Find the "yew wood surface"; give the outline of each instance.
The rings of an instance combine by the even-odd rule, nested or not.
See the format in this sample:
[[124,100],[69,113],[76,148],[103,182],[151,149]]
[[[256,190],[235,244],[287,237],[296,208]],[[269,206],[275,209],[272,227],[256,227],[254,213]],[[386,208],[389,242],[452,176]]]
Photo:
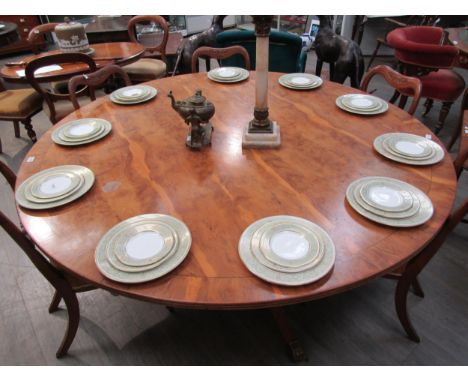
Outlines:
[[[45,253],[66,269],[100,287],[133,297],[170,305],[196,308],[233,309],[272,307],[320,298],[350,289],[400,266],[425,246],[441,227],[449,214],[455,197],[456,178],[449,154],[437,165],[418,167],[391,162],[374,151],[372,142],[380,134],[400,131],[424,135],[430,131],[416,119],[391,104],[388,113],[375,116],[356,116],[340,110],[334,103],[337,96],[361,91],[327,81],[319,88],[312,91],[296,91],[284,88],[277,83],[278,73],[270,73],[269,103],[271,119],[277,121],[281,127],[282,145],[278,150],[241,149],[242,130],[252,118],[255,89],[255,72],[251,72],[250,80],[235,84],[220,84],[211,81],[202,73],[172,77],[149,82],[160,91],[155,99],[142,105],[120,106],[102,98],[69,115],[48,131],[33,147],[26,157],[35,156],[35,161],[23,163],[18,174],[17,186],[35,172],[57,165],[74,164],[88,166],[97,176],[93,188],[80,199],[66,206],[41,212],[18,208],[21,221],[27,231]],[[336,245],[336,261],[334,267],[326,277],[309,285],[294,287],[281,287],[264,281],[249,273],[238,256],[238,243],[243,230],[260,218],[280,214],[300,216],[321,225],[330,235]],[[190,229],[193,241],[189,255],[178,268],[160,279],[137,285],[126,285],[106,279],[98,270],[94,261],[94,251],[100,239],[112,226],[129,217],[147,213],[160,213],[172,215],[184,221]],[[375,175],[393,177],[410,183],[427,193],[434,203],[434,217],[421,227],[401,229],[386,227],[370,221],[356,213],[345,201],[345,189],[356,178]],[[184,145],[188,127],[171,107],[167,93],[172,90],[177,100],[191,96],[198,87],[215,106],[216,112],[212,120],[214,127],[211,147],[199,152],[190,150]],[[113,131],[106,138],[89,145],[71,148],[56,145],[51,140],[51,132],[68,121],[87,117],[100,117],[112,121]]]
[[[145,47],[140,44],[132,42],[112,42],[108,43],[92,44],[89,46],[95,50],[95,53],[91,56],[94,60],[98,68],[102,67],[110,63],[116,64],[122,66],[129,64],[137,60],[145,51]],[[39,57],[62,53],[60,50],[53,50],[39,54],[26,57],[23,61],[23,65],[13,66],[3,66],[0,70],[0,76],[8,81],[15,82],[20,82],[27,83],[26,77],[19,77],[16,71],[23,69],[28,62]],[[69,78],[86,70],[88,66],[81,64],[62,64],[62,70],[45,73],[35,76],[39,79],[46,82]]]

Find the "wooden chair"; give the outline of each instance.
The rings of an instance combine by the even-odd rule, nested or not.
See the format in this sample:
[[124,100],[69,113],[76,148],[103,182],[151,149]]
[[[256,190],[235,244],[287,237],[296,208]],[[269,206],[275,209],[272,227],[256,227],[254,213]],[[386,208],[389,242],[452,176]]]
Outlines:
[[28,35],[27,40],[27,41],[30,45],[32,51],[37,55],[40,51],[36,43],[41,37],[48,33],[50,33],[54,32],[55,28],[59,23],[45,23],[47,24],[42,24],[35,27],[31,29]]
[[[31,118],[36,114],[42,110],[42,97],[33,89],[22,89],[6,90],[0,80],[0,120],[9,121],[13,122],[14,127],[15,137],[20,138],[20,122],[24,125],[28,135],[32,142],[36,142],[37,139],[31,123]],[[2,153],[2,144],[0,139],[0,153]]]
[[387,35],[388,44],[395,49],[395,56],[399,62],[399,71],[404,74],[419,78],[422,84],[421,97],[427,99],[425,103],[426,109],[423,116],[427,115],[431,109],[435,100],[442,102],[442,107],[439,113],[439,119],[435,128],[435,134],[439,133],[443,126],[452,105],[465,90],[465,79],[458,73],[451,69],[460,53],[457,47],[450,45],[443,45],[444,32],[442,28],[426,26],[414,26],[395,29]]
[[244,58],[245,62],[245,68],[250,71],[250,59],[247,50],[243,47],[239,45],[229,47],[223,48],[201,47],[195,50],[192,56],[191,67],[192,73],[198,72],[198,58],[203,57],[213,58],[218,60],[222,60],[238,54]]
[[[386,22],[394,27],[405,27],[411,25],[425,25],[429,26],[434,25],[438,18],[438,16],[410,16],[406,23],[392,18],[383,18]],[[377,40],[377,44],[374,50],[368,63],[367,70],[370,68],[379,50],[382,45],[386,46],[390,46],[387,40],[387,36],[389,32],[383,37],[379,37],[375,40]]]
[[131,19],[128,24],[128,31],[131,42],[140,43],[136,34],[135,28],[137,23],[156,23],[162,30],[162,38],[153,45],[149,46],[145,45],[145,56],[150,56],[158,51],[162,59],[161,60],[153,58],[144,57],[133,63],[125,66],[124,67],[132,82],[144,82],[164,77],[166,74],[167,65],[166,64],[167,60],[165,52],[169,34],[169,28],[167,23],[163,17],[156,15],[148,15],[144,16],[136,16]]
[[[406,264],[405,269],[400,277],[396,288],[395,297],[395,304],[398,317],[409,338],[416,342],[420,342],[419,336],[414,328],[408,315],[407,304],[407,297],[410,287],[417,281],[417,277],[427,264],[437,252],[445,241],[449,234],[464,217],[468,212],[468,198],[465,198],[461,205],[453,211],[444,224],[442,228],[434,238],[419,254],[414,257]],[[465,151],[464,160],[466,160],[468,151]],[[421,297],[425,296],[422,293]]]
[[106,83],[111,76],[118,75],[122,78],[126,86],[130,86],[131,82],[127,73],[120,67],[116,65],[108,65],[92,73],[79,75],[72,77],[68,84],[68,91],[72,103],[76,111],[80,108],[77,98],[77,91],[78,87],[88,87],[89,95],[92,101],[96,100],[95,93],[95,88]]
[[[460,145],[458,154],[454,161],[454,166],[458,177],[460,177],[462,171],[468,167],[468,117],[468,88],[467,88],[464,95],[461,108],[460,123]],[[448,148],[450,149],[454,142],[453,136]]]
[[460,148],[466,140],[466,137],[468,137],[468,88],[466,88],[464,94],[461,105],[461,109],[459,118],[459,122],[460,130],[454,129],[452,136],[446,150],[450,150],[455,142],[456,142],[459,136],[461,140],[460,143]]
[[[61,299],[63,298],[68,312],[68,323],[66,332],[56,354],[57,358],[63,357],[68,351],[72,343],[77,331],[80,317],[79,304],[75,293],[96,289],[95,287],[84,281],[77,278],[54,266],[53,262],[46,259],[36,248],[34,243],[24,231],[19,228],[5,215],[0,210],[0,225],[18,245],[22,249],[42,275],[49,281],[56,290],[49,308],[50,313],[57,311]],[[16,182],[16,175],[0,160],[0,171],[6,179],[13,190]]]
[[[367,91],[370,80],[377,75],[383,76],[387,83],[394,88],[398,95],[401,95],[399,107],[404,109],[408,95],[414,98],[408,111],[409,115],[413,115],[418,105],[420,99],[422,86],[420,81],[418,78],[406,76],[401,74],[387,66],[383,65],[379,65],[368,71],[363,79],[360,90]],[[391,97],[393,99],[389,101],[393,103],[397,97]]]
[[[41,86],[40,78],[36,77],[34,73],[38,69],[45,66],[56,64],[68,64],[77,65],[82,64],[83,68],[82,72],[92,72],[96,71],[96,65],[92,58],[87,55],[79,53],[64,53],[40,57],[28,63],[25,69],[26,77],[29,83],[38,93],[42,95],[44,102],[44,110],[53,124],[56,123],[70,113],[74,111],[73,105],[70,101],[69,94],[64,94],[58,93],[51,89]],[[59,74],[57,77],[52,77],[50,81],[61,79]],[[84,94],[88,90],[85,88],[80,91],[80,95]]]

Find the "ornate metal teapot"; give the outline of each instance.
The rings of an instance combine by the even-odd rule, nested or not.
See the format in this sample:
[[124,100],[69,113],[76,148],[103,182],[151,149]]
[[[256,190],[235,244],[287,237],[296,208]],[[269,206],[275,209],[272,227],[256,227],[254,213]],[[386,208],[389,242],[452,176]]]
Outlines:
[[204,146],[211,144],[211,137],[213,126],[209,121],[215,112],[215,106],[202,95],[202,91],[198,89],[193,96],[181,101],[176,101],[171,90],[168,95],[172,100],[171,105],[191,128],[187,136],[186,143],[187,146],[193,149],[200,149]]

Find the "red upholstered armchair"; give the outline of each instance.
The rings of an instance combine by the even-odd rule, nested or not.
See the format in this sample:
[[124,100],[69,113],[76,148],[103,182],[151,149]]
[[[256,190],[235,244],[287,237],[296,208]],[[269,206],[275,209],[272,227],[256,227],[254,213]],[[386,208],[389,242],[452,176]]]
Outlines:
[[424,26],[414,26],[395,29],[387,35],[387,43],[395,49],[395,55],[401,65],[401,70],[404,74],[418,77],[422,84],[422,97],[427,98],[424,116],[431,110],[434,100],[442,101],[443,103],[436,129],[436,134],[440,131],[452,104],[462,93],[465,87],[465,82],[459,74],[450,69],[459,53],[456,47],[449,45],[443,45],[444,33],[443,28]]

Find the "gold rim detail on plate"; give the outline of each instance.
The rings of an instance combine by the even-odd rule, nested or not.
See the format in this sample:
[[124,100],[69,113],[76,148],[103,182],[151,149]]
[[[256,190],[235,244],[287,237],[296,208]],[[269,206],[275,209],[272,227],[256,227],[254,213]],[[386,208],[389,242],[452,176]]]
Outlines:
[[[430,198],[422,191],[408,183],[396,179],[385,177],[366,177],[353,181],[348,187],[346,193],[346,199],[353,209],[361,215],[375,222],[385,225],[395,227],[413,227],[421,225],[427,222],[433,215],[434,209]],[[388,212],[377,209],[371,209],[374,207],[364,208],[362,199],[359,201],[360,194],[359,189],[362,185],[371,181],[378,181],[392,183],[406,190],[412,194],[414,199],[414,205],[410,210],[399,212]],[[417,208],[417,212],[411,215],[411,211]],[[406,214],[411,216],[404,216]]]
[[[171,216],[160,214],[148,214],[137,216],[126,220],[119,223],[106,232],[99,242],[95,252],[95,262],[100,272],[106,277],[114,281],[125,283],[140,283],[150,281],[162,277],[177,267],[185,258],[188,254],[190,249],[192,240],[190,232],[187,226],[181,221]],[[111,240],[115,240],[117,232],[128,226],[144,222],[158,222],[163,223],[171,227],[177,234],[178,244],[173,253],[170,253],[155,266],[149,265],[147,270],[136,272],[128,272],[117,269],[110,263],[107,253],[107,249]]]
[[[378,136],[374,141],[373,144],[374,149],[383,156],[394,161],[401,163],[420,166],[421,165],[430,165],[435,164],[443,160],[445,155],[444,149],[440,145],[433,141],[416,135],[404,133],[389,133]],[[402,156],[399,154],[388,149],[387,148],[387,139],[395,136],[400,136],[404,139],[406,139],[410,136],[414,137],[423,141],[427,144],[431,146],[432,150],[434,151],[433,155],[426,159],[416,158],[411,159],[406,156]]]
[[[314,223],[302,218],[291,216],[280,215],[261,219],[253,223],[245,229],[241,236],[238,247],[239,254],[241,259],[250,272],[261,279],[274,284],[289,286],[296,286],[308,284],[318,280],[327,275],[333,267],[335,260],[335,248],[332,240],[328,234],[319,226]],[[276,224],[280,223],[291,224],[302,226],[316,234],[323,245],[323,257],[315,266],[298,272],[289,272],[274,270],[260,262],[252,250],[252,239],[256,232],[263,226],[270,223]]]
[[[75,165],[65,165],[44,170],[26,179],[17,189],[15,193],[15,197],[18,204],[23,207],[30,209],[40,210],[53,208],[67,204],[72,202],[79,198],[89,191],[93,185],[95,180],[94,173],[89,169],[83,166]],[[25,191],[29,186],[39,178],[44,176],[44,175],[57,173],[56,172],[64,173],[65,172],[72,172],[77,174],[82,177],[83,177],[84,181],[81,186],[69,194],[52,199],[48,202],[34,202],[29,199],[30,195],[26,196]]]

